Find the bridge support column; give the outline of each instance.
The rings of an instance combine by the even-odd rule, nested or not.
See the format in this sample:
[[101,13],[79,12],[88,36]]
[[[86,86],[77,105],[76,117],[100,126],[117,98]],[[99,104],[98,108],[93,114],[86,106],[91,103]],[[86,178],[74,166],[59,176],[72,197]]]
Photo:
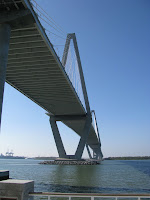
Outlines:
[[98,155],[94,150],[93,153],[93,159],[98,159]]
[[84,149],[85,146],[88,138],[91,126],[92,120],[91,115],[87,115],[85,125],[83,131],[83,133],[81,137],[76,151],[75,156],[76,159],[80,160],[82,156]]
[[86,144],[87,151],[90,159],[92,159],[92,157],[91,153],[89,149],[89,146]]
[[103,155],[101,151],[101,148],[96,148],[98,149],[93,149],[93,159],[100,160],[103,158]]
[[65,151],[63,143],[56,123],[55,117],[51,116],[50,118],[50,122],[54,138],[58,152],[60,158],[64,158],[68,157],[66,155],[66,151]]
[[6,71],[8,55],[9,46],[9,42],[11,29],[9,25],[7,24],[0,24],[0,125],[1,127],[1,122],[2,108],[3,100],[4,88],[6,76]]

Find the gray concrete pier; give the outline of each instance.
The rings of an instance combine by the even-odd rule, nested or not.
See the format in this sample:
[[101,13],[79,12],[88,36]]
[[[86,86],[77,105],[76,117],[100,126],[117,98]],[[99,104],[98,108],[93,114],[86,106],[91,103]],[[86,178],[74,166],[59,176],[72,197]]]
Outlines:
[[39,164],[50,165],[99,165],[100,163],[100,161],[91,159],[92,160],[82,160],[68,159],[64,160],[66,159],[62,160],[64,159],[59,159],[61,160],[48,161],[44,161],[39,163]]
[[34,181],[26,180],[19,180],[10,179],[6,180],[0,181],[0,199],[9,199],[24,200],[28,200],[29,196],[30,191],[31,192],[34,192]]

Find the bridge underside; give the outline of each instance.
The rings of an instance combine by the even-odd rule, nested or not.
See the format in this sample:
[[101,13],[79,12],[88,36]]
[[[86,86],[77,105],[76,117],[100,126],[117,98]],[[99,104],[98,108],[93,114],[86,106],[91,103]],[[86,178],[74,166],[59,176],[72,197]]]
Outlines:
[[[43,28],[38,19],[37,16],[28,0],[21,0],[23,1],[15,0],[9,1],[9,3],[5,0],[5,4],[0,5],[1,18],[0,19],[0,49],[9,45],[9,52],[0,50],[0,59],[5,58],[5,62],[0,62],[0,69],[5,73],[1,73],[0,83],[3,87],[5,81],[15,88],[30,99],[47,111],[53,120],[52,126],[56,128],[54,122],[61,120],[66,125],[76,132],[82,138],[83,133],[85,128],[87,119],[86,112],[71,82],[66,73],[64,68],[57,55]],[[91,147],[95,153],[99,152],[100,157],[102,157],[100,146],[100,142],[95,132],[94,126],[90,122],[87,140],[85,143]],[[2,106],[4,88],[2,87],[0,91],[1,94],[0,103]],[[9,36],[8,32],[9,27],[11,30],[11,35]],[[54,135],[57,131],[53,131]],[[4,41],[4,34],[6,39]]]

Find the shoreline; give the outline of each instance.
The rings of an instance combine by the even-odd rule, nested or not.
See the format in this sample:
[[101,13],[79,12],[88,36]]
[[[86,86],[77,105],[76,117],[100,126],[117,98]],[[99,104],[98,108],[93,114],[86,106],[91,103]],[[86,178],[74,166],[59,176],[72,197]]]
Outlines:
[[129,156],[125,157],[110,157],[102,159],[104,160],[150,160],[150,156],[136,156],[138,157],[132,156],[134,157],[131,156],[127,157]]

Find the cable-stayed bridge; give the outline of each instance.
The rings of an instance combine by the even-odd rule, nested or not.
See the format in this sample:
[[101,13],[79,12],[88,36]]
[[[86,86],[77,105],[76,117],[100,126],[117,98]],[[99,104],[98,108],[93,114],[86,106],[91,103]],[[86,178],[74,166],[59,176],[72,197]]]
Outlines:
[[[33,8],[33,4],[28,0],[2,0],[0,3],[0,115],[1,117],[4,87],[5,81],[18,90],[45,110],[50,117],[50,122],[58,152],[60,158],[81,159],[85,145],[91,159],[102,159],[101,144],[95,112],[91,111],[85,84],[79,52],[75,34],[68,34],[66,40],[62,58],[62,62],[59,58],[52,44],[39,20],[39,17]],[[80,140],[75,155],[67,155],[57,126],[57,121],[60,121],[73,130],[80,136]],[[70,58],[73,54],[74,63]],[[90,149],[94,150],[92,156]]]

